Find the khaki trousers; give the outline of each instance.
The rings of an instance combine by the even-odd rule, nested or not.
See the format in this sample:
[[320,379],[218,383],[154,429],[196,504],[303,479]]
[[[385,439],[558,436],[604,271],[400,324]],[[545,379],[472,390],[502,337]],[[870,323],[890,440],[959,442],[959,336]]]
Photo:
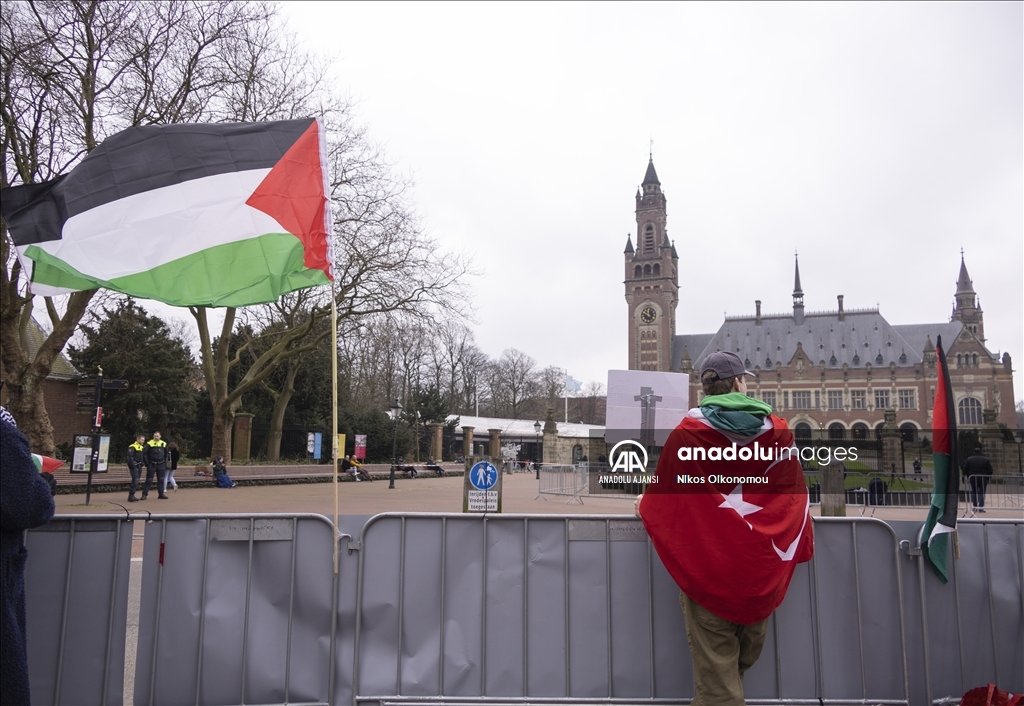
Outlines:
[[685,593],[680,593],[680,600],[686,623],[687,637],[693,659],[696,695],[690,706],[741,706],[745,705],[742,676],[756,661],[760,655],[766,636],[768,619],[749,626],[730,622],[718,616],[690,599]]

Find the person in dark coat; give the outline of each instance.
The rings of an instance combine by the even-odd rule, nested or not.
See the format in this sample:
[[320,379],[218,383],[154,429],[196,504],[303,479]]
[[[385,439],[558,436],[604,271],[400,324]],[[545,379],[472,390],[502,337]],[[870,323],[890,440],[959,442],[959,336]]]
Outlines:
[[161,438],[160,432],[153,432],[153,438],[145,443],[144,455],[147,472],[146,479],[142,489],[142,500],[146,499],[155,475],[158,494],[158,499],[170,499],[166,494],[166,476],[168,464],[170,457],[167,445]]
[[985,498],[988,483],[993,473],[992,467],[988,458],[984,456],[980,447],[976,447],[973,454],[962,462],[961,467],[963,475],[970,483],[972,505],[975,512],[984,512]]
[[24,574],[27,556],[23,540],[24,530],[40,526],[49,521],[55,509],[49,485],[36,468],[32,458],[28,441],[17,429],[7,411],[0,407],[0,583],[2,587],[2,624],[0,628],[0,703],[14,705],[30,704],[27,652]]
[[235,487],[235,483],[231,479],[227,472],[223,456],[218,456],[213,462],[213,472],[215,480],[219,488],[231,488]]
[[145,435],[138,435],[135,442],[128,447],[126,459],[131,479],[127,501],[132,502],[137,501],[136,492],[140,484],[142,472],[145,467],[144,453],[145,449],[144,445],[146,440]]

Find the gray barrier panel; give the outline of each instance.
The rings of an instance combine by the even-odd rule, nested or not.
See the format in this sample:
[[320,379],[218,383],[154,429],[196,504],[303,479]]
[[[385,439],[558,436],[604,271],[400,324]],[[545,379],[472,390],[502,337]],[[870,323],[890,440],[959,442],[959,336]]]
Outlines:
[[265,515],[209,517],[170,516],[157,518],[146,529],[134,704],[327,704],[330,688],[334,585],[331,522],[320,516]]
[[[361,535],[361,542],[341,541],[340,574],[332,574],[331,524],[323,516],[160,516],[147,525],[135,703],[349,703],[354,701],[457,702],[687,702],[694,690],[678,593],[635,519],[621,517],[383,515],[340,518],[340,531]],[[968,520],[959,522],[960,558],[952,562],[951,581],[943,586],[912,550],[921,522],[817,518],[815,560],[798,566],[786,600],[772,618],[764,652],[744,681],[750,703],[903,703],[908,678],[912,704],[925,704],[992,681],[1016,693],[1024,690],[1024,521]],[[30,671],[36,703],[121,703],[132,523],[121,516],[63,517],[27,534],[29,557],[26,576]],[[904,540],[904,552],[896,554],[896,537]]]
[[[692,668],[676,587],[659,562],[639,521],[625,517],[380,515],[363,529],[357,628],[356,701],[558,700],[683,702],[694,695]],[[816,558],[799,567],[787,599],[773,618],[770,636],[761,660],[745,676],[747,698],[759,702],[906,703],[907,685],[898,547],[894,532],[881,520],[815,520]]]
[[29,628],[28,651],[31,692],[34,704],[120,704],[123,699],[125,638],[133,524],[122,517],[93,516],[86,518],[58,518],[44,526],[26,533],[28,560],[25,574],[26,596],[26,620]]
[[1024,529],[1024,521],[1006,520],[960,520],[957,524],[960,557],[950,562],[949,582],[943,585],[916,550],[920,522],[891,522],[904,545],[902,568],[905,577],[908,626],[907,658],[910,669],[913,704],[948,698],[955,704],[968,689],[995,683],[1002,689],[1017,693],[1024,691]]

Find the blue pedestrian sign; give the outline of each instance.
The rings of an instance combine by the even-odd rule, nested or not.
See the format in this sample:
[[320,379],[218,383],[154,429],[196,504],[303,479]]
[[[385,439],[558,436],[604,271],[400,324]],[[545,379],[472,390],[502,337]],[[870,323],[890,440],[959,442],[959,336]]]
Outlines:
[[483,491],[490,490],[495,486],[499,476],[498,469],[491,463],[486,461],[482,461],[475,464],[470,471],[470,483],[475,489]]

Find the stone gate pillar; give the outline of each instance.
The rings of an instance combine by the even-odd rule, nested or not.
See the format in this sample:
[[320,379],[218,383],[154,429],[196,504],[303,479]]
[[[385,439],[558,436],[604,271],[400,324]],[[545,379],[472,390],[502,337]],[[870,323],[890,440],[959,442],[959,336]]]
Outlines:
[[497,461],[496,465],[500,465],[501,455],[500,436],[502,429],[488,429],[489,437],[489,453],[493,462]]
[[463,451],[463,455],[465,459],[465,468],[468,473],[473,463],[474,449],[473,444],[474,438],[473,434],[475,427],[471,426],[463,426],[463,441],[462,445]]
[[443,431],[444,425],[437,422],[433,422],[428,425],[430,429],[430,443],[429,448],[430,458],[439,463],[442,461],[443,451]]
[[901,433],[896,422],[896,410],[887,408],[884,412],[884,422],[880,431],[881,450],[878,469],[880,473],[889,474],[895,473],[900,474],[905,474]]
[[248,461],[250,457],[252,422],[254,415],[250,413],[239,412],[235,414],[234,418],[232,440],[232,449],[231,456],[232,460]]

